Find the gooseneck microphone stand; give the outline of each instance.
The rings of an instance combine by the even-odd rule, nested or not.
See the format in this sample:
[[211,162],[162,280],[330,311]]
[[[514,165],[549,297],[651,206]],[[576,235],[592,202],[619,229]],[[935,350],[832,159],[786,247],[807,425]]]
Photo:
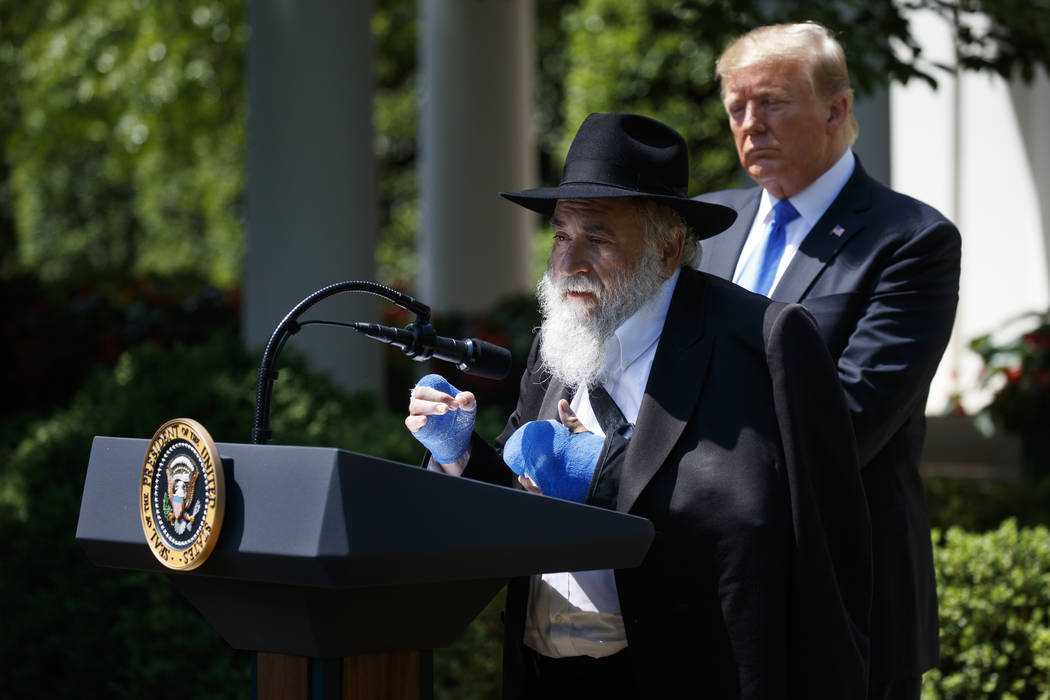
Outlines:
[[429,307],[403,293],[374,282],[353,280],[335,283],[319,289],[302,300],[282,319],[273,332],[264,350],[259,368],[254,420],[251,437],[252,444],[265,444],[273,437],[269,425],[269,415],[273,384],[278,379],[277,363],[281,352],[288,339],[308,323],[320,323],[331,325],[351,326],[347,324],[325,321],[313,321],[300,324],[298,320],[302,313],[320,301],[334,295],[346,292],[364,292],[380,296],[413,313],[416,317],[408,329],[419,339],[428,330],[431,312]]

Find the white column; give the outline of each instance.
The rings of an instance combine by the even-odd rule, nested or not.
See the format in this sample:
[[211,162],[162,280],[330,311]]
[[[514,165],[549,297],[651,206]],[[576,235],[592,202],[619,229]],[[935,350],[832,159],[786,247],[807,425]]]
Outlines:
[[[250,348],[261,349],[282,317],[309,293],[334,282],[350,279],[375,280],[376,200],[372,145],[372,76],[371,1],[330,0],[295,2],[291,0],[251,0],[249,7],[251,34],[248,52],[248,124],[247,247],[244,265],[243,337]],[[349,388],[379,388],[381,346],[348,330],[309,325],[287,344],[287,350],[307,353],[313,365]],[[323,301],[302,317],[354,321],[375,321],[380,307],[372,295],[344,294]]]
[[[938,87],[935,91],[925,83],[914,79],[905,85],[893,84],[890,90],[891,158],[891,187],[935,207],[962,229],[957,207],[958,171],[958,147],[956,93],[956,81],[953,75],[925,66],[937,76]],[[959,364],[966,359],[965,334],[960,332],[958,320],[932,385],[928,405],[928,412],[937,413],[945,406],[951,394],[961,387]],[[948,27],[933,12],[913,12],[909,17],[914,34],[923,45],[924,55],[931,61],[938,61],[949,65],[954,63],[954,48]],[[959,314],[965,304],[960,299]]]
[[[1050,77],[1041,66],[1037,71],[1033,82],[1027,85],[1018,80],[1011,81],[1007,87],[1020,134],[1023,156],[1033,184],[1038,213],[1038,227],[1041,231],[1042,259],[1041,276],[1037,270],[1035,296],[1033,302],[1037,305],[1042,298],[1042,309],[1046,309],[1050,292],[1050,131],[1047,127],[1047,116],[1050,112]],[[1042,289],[1037,286],[1040,278],[1043,284]]]
[[422,0],[421,185],[422,200],[420,229],[417,298],[433,307],[436,314],[454,309],[469,312],[483,310],[507,294],[529,292],[533,287],[532,238],[540,223],[539,218],[497,196],[499,192],[535,186],[537,166],[532,128],[533,98],[533,13],[531,0]]
[[[1050,218],[1050,182],[1046,164],[1050,159],[1050,141],[1044,130],[1050,93],[1045,75],[1032,87],[1006,81],[994,74],[967,72],[954,76],[939,72],[940,89],[934,91],[918,82],[892,88],[892,187],[937,207],[958,225],[963,240],[960,302],[953,336],[932,388],[929,409],[938,410],[952,392],[967,390],[976,384],[981,361],[967,346],[972,338],[993,330],[1023,312],[1046,309],[1050,296],[1048,277],[1047,222]],[[914,13],[910,21],[928,59],[954,63],[948,26],[931,13]],[[970,392],[965,403],[970,410],[981,407],[988,396]]]

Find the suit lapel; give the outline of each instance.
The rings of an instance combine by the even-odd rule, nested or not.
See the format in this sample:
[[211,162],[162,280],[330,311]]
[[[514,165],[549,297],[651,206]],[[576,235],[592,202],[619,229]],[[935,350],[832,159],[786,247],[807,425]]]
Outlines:
[[802,300],[813,283],[830,261],[847,242],[865,227],[865,213],[871,208],[871,193],[868,183],[868,178],[858,159],[852,175],[826,212],[806,236],[770,297],[774,300],[785,302],[798,302]]
[[662,465],[690,419],[702,390],[714,342],[713,337],[705,335],[704,286],[703,276],[694,271],[683,269],[667,315],[646,388],[633,434],[629,442],[621,475],[617,503],[617,511],[629,512],[640,494]]
[[537,414],[537,420],[559,419],[557,407],[558,403],[562,398],[571,401],[573,397],[573,392],[568,389],[562,382],[552,377],[549,385],[544,395],[541,405]]
[[757,212],[762,190],[758,187],[743,191],[743,199],[738,205],[736,202],[728,203],[737,207],[738,215],[731,227],[713,237],[702,242],[701,246],[703,251],[699,268],[704,271],[724,279],[732,280],[737,263]]

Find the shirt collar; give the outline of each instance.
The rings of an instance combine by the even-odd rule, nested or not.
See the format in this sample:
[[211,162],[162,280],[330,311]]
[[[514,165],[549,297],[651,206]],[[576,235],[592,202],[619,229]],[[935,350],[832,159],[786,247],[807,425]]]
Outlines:
[[640,308],[617,328],[612,337],[608,340],[605,365],[605,376],[615,376],[620,374],[636,360],[654,343],[659,339],[675,287],[680,275],[680,268],[676,268],[674,272]]
[[[840,159],[805,189],[790,198],[791,203],[799,213],[800,217],[805,223],[803,230],[809,231],[825,213],[851,176],[855,168],[856,159],[851,149],[847,148]],[[772,197],[764,188],[757,214],[758,218],[767,222],[772,220],[772,208],[780,200]]]

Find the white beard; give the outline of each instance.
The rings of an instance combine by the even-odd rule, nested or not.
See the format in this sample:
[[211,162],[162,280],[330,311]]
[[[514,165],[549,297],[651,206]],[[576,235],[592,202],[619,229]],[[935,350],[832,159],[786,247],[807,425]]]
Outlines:
[[[537,294],[542,316],[540,358],[544,368],[554,378],[571,388],[597,386],[603,379],[607,342],[619,326],[641,308],[659,288],[667,276],[658,256],[647,248],[634,268],[620,272],[610,282],[609,289],[603,289],[597,279],[583,274],[554,280],[550,266],[538,285]],[[593,293],[598,307],[593,308],[565,296],[568,291]]]

